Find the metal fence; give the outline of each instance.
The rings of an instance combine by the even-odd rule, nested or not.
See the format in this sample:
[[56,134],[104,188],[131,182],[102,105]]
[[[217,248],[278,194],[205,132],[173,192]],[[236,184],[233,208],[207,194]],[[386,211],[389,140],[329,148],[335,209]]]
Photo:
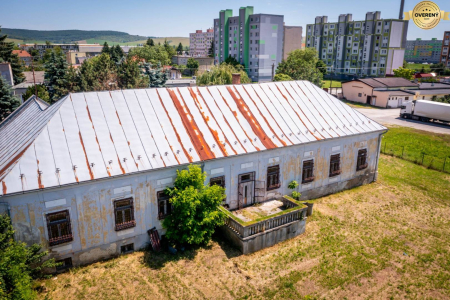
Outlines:
[[450,157],[445,157],[445,158],[433,156],[433,155],[425,153],[422,149],[414,149],[408,148],[404,146],[395,145],[385,142],[381,148],[381,153],[392,156],[400,158],[428,168],[447,173],[450,173]]

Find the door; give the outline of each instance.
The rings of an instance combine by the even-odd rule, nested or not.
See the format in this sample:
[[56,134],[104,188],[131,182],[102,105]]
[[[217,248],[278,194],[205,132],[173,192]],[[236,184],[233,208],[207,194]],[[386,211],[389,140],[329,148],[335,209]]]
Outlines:
[[255,172],[250,172],[252,173],[248,173],[239,175],[239,185],[238,190],[239,208],[251,205],[254,203],[255,183],[255,179],[254,181],[255,176]]
[[367,96],[366,103],[370,105],[371,103],[371,99],[372,97],[371,96]]

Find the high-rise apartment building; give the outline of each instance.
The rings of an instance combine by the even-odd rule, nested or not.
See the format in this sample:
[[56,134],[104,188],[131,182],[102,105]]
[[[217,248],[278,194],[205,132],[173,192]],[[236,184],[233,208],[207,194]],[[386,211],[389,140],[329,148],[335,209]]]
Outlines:
[[423,40],[419,38],[415,40],[410,40],[406,42],[405,58],[404,58],[407,62],[418,63],[425,63],[423,62],[432,63],[438,63],[440,59],[441,53],[442,44],[442,40],[437,40],[437,38],[433,38],[430,40]]
[[198,30],[197,29],[195,33],[190,33],[190,50],[189,52],[190,56],[197,57],[204,57],[208,56],[208,52],[214,39],[214,31],[211,27],[211,29],[207,29],[206,32],[201,31],[203,30]]
[[283,25],[284,16],[280,15],[262,14],[253,14],[253,7],[240,7],[238,16],[233,16],[232,10],[230,9],[220,11],[219,18],[214,20],[214,52],[215,64],[219,64],[225,60],[230,56],[235,58],[239,62],[244,65],[249,76],[255,82],[270,81],[272,77],[272,70],[276,70],[279,62],[281,62],[283,53]]
[[367,12],[365,20],[353,21],[351,14],[340,14],[337,22],[328,22],[328,16],[319,16],[315,18],[315,24],[307,24],[306,33],[306,47],[314,47],[318,52],[321,59],[326,63],[328,71],[341,77],[376,76],[383,76],[386,74],[393,74],[393,70],[402,66],[405,52],[408,22],[396,19],[380,19],[381,12]]
[[449,44],[450,40],[450,31],[445,31],[444,33],[444,37],[442,42],[442,46],[440,62],[444,63],[444,64],[448,69],[450,66],[450,53],[449,48],[450,48]]

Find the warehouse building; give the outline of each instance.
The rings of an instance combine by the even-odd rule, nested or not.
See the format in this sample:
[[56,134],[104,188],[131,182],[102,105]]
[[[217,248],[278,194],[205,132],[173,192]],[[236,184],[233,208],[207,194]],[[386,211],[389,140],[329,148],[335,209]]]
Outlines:
[[192,163],[199,164],[207,174],[207,183],[216,184],[226,187],[225,206],[231,210],[243,206],[278,198],[290,193],[287,184],[296,179],[303,199],[315,198],[376,180],[381,136],[386,129],[338,100],[311,83],[303,81],[258,84],[125,90],[70,94],[52,105],[33,97],[26,102],[0,125],[0,212],[9,212],[18,239],[27,243],[41,243],[51,256],[69,266],[88,263],[146,246],[149,242],[148,230],[154,228],[163,234],[162,219],[170,213],[170,204],[163,190],[174,182],[177,170],[185,168]]

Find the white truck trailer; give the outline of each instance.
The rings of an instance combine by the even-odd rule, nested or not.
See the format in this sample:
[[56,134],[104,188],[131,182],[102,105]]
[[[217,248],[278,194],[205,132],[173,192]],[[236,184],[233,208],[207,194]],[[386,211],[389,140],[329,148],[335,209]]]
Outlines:
[[438,121],[446,123],[450,123],[450,104],[432,101],[424,100],[415,100],[417,101],[408,102],[401,106],[400,117],[407,119],[419,120],[425,122]]

